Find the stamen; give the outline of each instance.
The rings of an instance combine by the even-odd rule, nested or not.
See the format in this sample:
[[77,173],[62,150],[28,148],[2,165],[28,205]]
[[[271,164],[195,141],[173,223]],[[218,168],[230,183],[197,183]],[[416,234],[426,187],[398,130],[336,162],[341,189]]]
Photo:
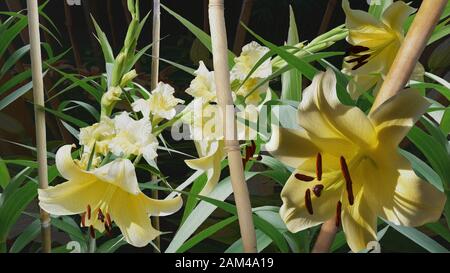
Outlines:
[[352,182],[350,174],[344,157],[342,156],[341,155],[340,160],[341,170],[343,174],[346,184],[346,188],[348,196],[348,200],[350,205],[353,205],[354,201],[354,199],[352,187]]
[[322,177],[322,158],[320,153],[318,153],[316,159],[316,174],[318,181],[321,181]]
[[90,233],[90,236],[95,239],[95,231],[92,225],[90,225],[89,229]]
[[308,182],[315,180],[313,179],[315,178],[307,175],[306,175],[298,173],[296,173],[295,176],[295,178],[301,181]]
[[339,227],[341,223],[341,214],[342,204],[339,200],[337,203],[336,212],[336,216],[335,223],[336,227]]
[[112,226],[112,222],[110,216],[110,214],[108,213],[106,213],[106,222],[110,228],[111,230]]
[[313,215],[313,209],[311,200],[311,196],[310,189],[307,189],[305,193],[305,204],[307,209],[309,213],[309,214]]
[[86,213],[82,213],[81,216],[81,225],[84,229],[85,225],[85,221]]
[[364,61],[370,57],[370,56],[368,53],[367,55],[363,55],[359,57],[348,60],[345,61],[348,63],[358,62],[359,63]]
[[111,235],[111,227],[107,225],[109,224],[105,223],[104,225],[106,233],[107,236],[110,237],[111,237],[112,233]]
[[91,217],[91,208],[89,204],[87,206],[87,215],[89,221]]
[[321,195],[322,190],[324,189],[324,185],[320,184],[318,184],[313,187],[313,192],[316,197],[320,197]]
[[356,70],[361,67],[367,63],[369,62],[367,61],[363,61],[365,62],[361,62],[357,64],[357,65],[352,68],[352,70]]
[[102,212],[100,208],[98,210],[98,220],[100,220],[103,224],[105,217]]
[[348,54],[356,54],[366,51],[370,50],[369,49],[368,47],[360,46],[351,46],[348,51]]

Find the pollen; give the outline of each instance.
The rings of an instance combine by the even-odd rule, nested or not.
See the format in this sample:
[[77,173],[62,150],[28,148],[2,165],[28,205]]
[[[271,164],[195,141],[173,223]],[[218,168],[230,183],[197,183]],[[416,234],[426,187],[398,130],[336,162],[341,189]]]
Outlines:
[[324,185],[320,184],[318,184],[314,186],[312,192],[313,190],[313,192],[316,197],[320,197],[323,189],[324,189]]
[[339,200],[337,203],[336,210],[335,223],[336,227],[339,227],[341,223],[341,214],[342,204]]
[[318,153],[316,159],[316,176],[319,182],[320,180],[321,182],[322,176],[322,157],[320,153]]
[[308,182],[315,180],[313,179],[315,178],[307,175],[306,175],[298,173],[296,173],[295,176],[295,178],[301,181]]

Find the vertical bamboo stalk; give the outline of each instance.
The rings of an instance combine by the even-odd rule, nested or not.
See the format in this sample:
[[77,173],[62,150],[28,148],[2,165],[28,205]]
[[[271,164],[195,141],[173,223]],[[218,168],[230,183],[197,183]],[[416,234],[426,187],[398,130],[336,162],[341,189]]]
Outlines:
[[[426,46],[427,42],[437,23],[448,1],[449,0],[424,0],[421,5],[417,14],[405,38],[383,83],[371,109],[373,111],[384,102],[395,95],[402,90],[410,78],[420,56]],[[322,225],[321,231],[312,252],[328,252],[333,241],[337,230],[331,228],[335,221],[334,219],[330,219]]]
[[225,149],[228,155],[231,181],[236,204],[244,252],[251,253],[256,252],[256,239],[252,216],[252,210],[247,186],[245,180],[239,144],[237,137],[236,122],[235,118],[230,83],[227,53],[227,40],[224,13],[224,0],[209,0],[209,20],[211,32],[213,60],[215,81],[217,90],[217,101],[225,120],[223,130],[225,138]]
[[[28,23],[30,42],[31,63],[33,87],[34,106],[36,130],[36,144],[37,150],[38,172],[39,188],[44,189],[48,187],[47,159],[46,138],[46,134],[45,113],[42,107],[44,106],[44,99],[43,80],[40,41],[39,26],[38,9],[37,0],[27,0],[28,18]],[[46,253],[51,252],[51,234],[50,215],[41,209],[40,214],[42,238],[43,244],[42,251]]]
[[[157,87],[158,83],[159,75],[159,68],[160,46],[160,0],[153,0],[153,17],[152,40],[152,51],[151,74],[151,90],[153,90]],[[153,216],[153,226],[159,230],[160,224],[158,216]],[[154,199],[158,199],[158,190],[152,190],[152,196]],[[160,250],[160,237],[155,238],[155,244]],[[152,174],[152,181],[157,181],[157,176]]]
[[371,110],[373,111],[384,102],[401,91],[409,80],[414,69],[441,15],[448,1],[449,0],[424,0],[421,5],[417,14],[406,36],[380,89]]

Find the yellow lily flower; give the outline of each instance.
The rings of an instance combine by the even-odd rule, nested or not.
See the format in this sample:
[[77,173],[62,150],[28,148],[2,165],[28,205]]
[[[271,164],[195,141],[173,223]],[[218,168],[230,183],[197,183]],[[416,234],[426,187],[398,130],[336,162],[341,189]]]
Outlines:
[[[262,100],[261,96],[270,92],[268,82],[262,85],[250,94],[251,91],[264,80],[272,74],[272,67],[270,58],[269,58],[263,62],[244,83],[238,90],[234,90],[235,94],[246,97],[245,102],[247,104],[254,105],[258,105]],[[235,64],[230,73],[232,83],[237,82],[239,86],[245,79],[255,65],[265,54],[269,52],[268,48],[260,45],[256,42],[253,41],[243,47],[240,56],[235,58]]]
[[[405,20],[416,10],[402,1],[396,1],[387,8],[382,15],[381,20],[377,19],[368,13],[360,10],[351,10],[348,0],[343,0],[342,6],[346,16],[346,27],[350,30],[346,40],[352,45],[349,51],[349,55],[344,60],[344,65],[343,72],[354,77],[348,86],[348,90],[351,96],[355,99],[364,92],[369,90],[374,86],[381,83],[383,76],[387,74],[404,39],[404,33],[403,28]],[[420,72],[421,67],[419,63],[416,72]]]
[[147,197],[139,188],[133,164],[127,159],[118,159],[92,171],[85,171],[75,164],[71,156],[71,144],[60,147],[56,155],[56,165],[61,175],[68,181],[53,187],[38,190],[40,208],[51,214],[58,215],[67,215],[82,214],[81,225],[90,228],[91,236],[95,236],[94,230],[111,232],[113,221],[119,227],[126,241],[133,246],[142,247],[146,245],[161,233],[152,227],[149,216],[161,216],[175,213],[182,205],[182,200],[180,196],[167,200],[156,200]]
[[201,60],[199,63],[199,68],[195,72],[196,77],[192,80],[189,87],[186,91],[187,93],[195,98],[202,98],[204,102],[217,102],[216,93],[216,88],[214,80],[214,72],[209,70]]
[[154,119],[159,119],[163,118],[167,120],[171,120],[176,114],[175,106],[176,106],[185,102],[180,99],[174,97],[174,88],[168,84],[160,82],[155,89],[151,92],[149,100],[139,99],[132,104],[132,107],[135,112],[142,112],[143,116],[146,118],[150,116],[150,114],[154,115]]
[[304,92],[304,96],[298,111],[298,122],[301,129],[274,129],[266,149],[285,164],[296,169],[285,184],[281,194],[283,205],[279,211],[290,232],[297,232],[324,222],[335,217],[337,227],[342,224],[350,248],[355,252],[365,249],[370,241],[375,241],[377,217],[381,217],[398,225],[411,226],[419,226],[439,219],[446,200],[446,196],[414,173],[409,162],[398,153],[398,145],[410,129],[429,106],[427,100],[414,90],[405,90],[382,105],[367,117],[359,108],[342,105],[336,95],[336,79],[332,70],[315,75],[313,82]]

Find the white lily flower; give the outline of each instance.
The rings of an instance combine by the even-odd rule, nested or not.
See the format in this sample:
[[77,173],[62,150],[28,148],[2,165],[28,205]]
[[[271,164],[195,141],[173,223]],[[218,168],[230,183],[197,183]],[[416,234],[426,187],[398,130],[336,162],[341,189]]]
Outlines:
[[135,101],[132,105],[133,110],[136,112],[141,112],[145,117],[149,117],[151,113],[156,118],[163,118],[169,120],[173,118],[176,114],[175,106],[181,103],[181,105],[184,101],[173,96],[174,92],[174,88],[168,84],[160,82],[156,88],[150,93],[150,98],[146,100],[142,99]]
[[[255,65],[265,54],[269,52],[268,48],[260,45],[254,41],[242,47],[241,55],[235,59],[235,64],[231,71],[231,76],[232,80],[238,80],[243,81]],[[252,73],[251,78],[266,78],[272,74],[272,68],[270,58],[268,58]]]
[[115,156],[142,155],[144,158],[150,165],[155,166],[154,160],[157,156],[157,152],[158,142],[156,138],[152,133],[152,125],[148,118],[137,120],[132,119],[127,112],[123,112],[114,117],[114,123],[116,135],[109,143],[109,148]]
[[107,154],[109,150],[108,145],[109,141],[115,136],[114,123],[112,120],[107,117],[103,117],[101,121],[90,126],[86,127],[80,129],[79,140],[80,145],[84,145],[84,153],[90,153],[92,148],[95,142],[95,152],[105,155]]
[[216,93],[216,88],[214,78],[214,72],[209,70],[201,60],[199,63],[199,68],[195,72],[196,77],[191,81],[190,86],[186,91],[187,93],[195,98],[202,98],[206,102],[217,102]]

